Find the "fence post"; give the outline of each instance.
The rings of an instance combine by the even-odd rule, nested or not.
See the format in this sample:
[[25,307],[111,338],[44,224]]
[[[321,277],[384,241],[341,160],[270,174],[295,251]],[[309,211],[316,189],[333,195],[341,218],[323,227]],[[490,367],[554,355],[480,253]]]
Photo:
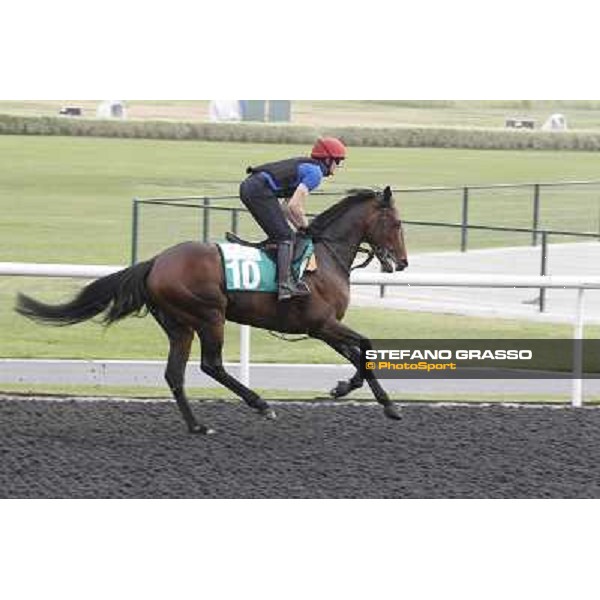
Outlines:
[[582,407],[583,386],[582,384],[583,368],[583,328],[584,322],[583,318],[584,310],[584,288],[582,287],[577,290],[577,301],[576,316],[574,324],[573,345],[573,374],[572,397],[571,402],[573,407]]
[[203,216],[202,239],[205,244],[209,241],[210,233],[210,204],[211,206],[210,198],[204,196],[203,201],[203,208],[202,212]]
[[468,238],[468,212],[469,194],[469,190],[468,186],[463,188],[462,211],[461,241],[461,252],[466,252],[467,248]]
[[133,198],[132,217],[132,229],[131,252],[131,264],[133,265],[137,262],[138,254],[138,244],[139,222],[139,202],[138,198]]
[[[547,274],[547,240],[548,234],[546,230],[541,232],[541,262],[540,275],[543,276]],[[539,303],[539,311],[544,312],[545,308],[546,292],[546,288],[540,288]]]
[[238,235],[239,223],[239,210],[234,208],[232,212],[231,225],[232,234]]
[[242,324],[240,327],[240,382],[248,388],[250,384],[250,329],[249,325]]
[[532,229],[534,230],[532,233],[532,245],[536,246],[538,242],[539,215],[540,213],[540,183],[534,184],[533,207],[533,218]]

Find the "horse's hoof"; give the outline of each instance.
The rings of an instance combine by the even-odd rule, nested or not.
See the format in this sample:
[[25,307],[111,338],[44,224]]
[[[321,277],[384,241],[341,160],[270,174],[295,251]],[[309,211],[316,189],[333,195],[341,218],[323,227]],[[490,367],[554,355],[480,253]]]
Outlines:
[[275,420],[277,419],[277,415],[275,411],[271,408],[267,407],[259,410],[259,414],[263,417],[268,420]]
[[188,428],[190,434],[212,435],[216,431],[204,425],[198,424],[194,424]]
[[345,381],[340,381],[335,388],[330,391],[330,396],[335,399],[343,397],[347,395],[352,389],[349,383]]
[[402,418],[400,411],[395,404],[391,403],[384,406],[384,412],[385,416],[391,419],[396,420],[401,420]]

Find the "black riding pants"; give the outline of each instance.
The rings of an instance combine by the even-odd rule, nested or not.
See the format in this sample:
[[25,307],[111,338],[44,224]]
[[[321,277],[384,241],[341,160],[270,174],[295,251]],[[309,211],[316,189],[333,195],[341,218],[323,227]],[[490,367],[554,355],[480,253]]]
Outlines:
[[240,198],[242,202],[248,209],[259,225],[271,240],[278,242],[286,241],[294,239],[294,232],[288,223],[280,206],[278,199],[266,182],[260,175],[254,174],[243,181],[240,186]]

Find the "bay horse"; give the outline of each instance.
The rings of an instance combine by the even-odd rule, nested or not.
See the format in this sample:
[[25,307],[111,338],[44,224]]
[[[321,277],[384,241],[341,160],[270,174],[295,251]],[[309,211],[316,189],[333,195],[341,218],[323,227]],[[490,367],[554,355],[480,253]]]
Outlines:
[[[184,389],[184,375],[195,333],[201,343],[201,370],[239,396],[262,416],[272,419],[277,415],[264,399],[225,371],[222,361],[225,320],[287,334],[304,334],[323,341],[353,364],[357,370],[349,380],[339,382],[330,393],[334,398],[340,398],[363,385],[360,364],[360,344],[370,347],[369,340],[341,323],[349,304],[350,288],[349,278],[351,267],[362,243],[368,244],[386,272],[403,270],[408,264],[402,226],[389,186],[382,190],[351,190],[348,196],[313,218],[306,233],[313,240],[318,269],[303,276],[311,291],[310,296],[278,302],[276,293],[226,291],[223,267],[219,250],[215,244],[187,242],[170,247],[151,259],[98,279],[85,286],[70,302],[57,305],[44,304],[22,294],[18,295],[15,310],[22,315],[37,321],[58,325],[71,325],[102,315],[102,323],[108,325],[130,315],[149,311],[167,335],[170,346],[165,374],[165,378],[190,433],[213,433],[210,428],[196,420]],[[383,406],[384,414],[391,419],[400,419],[400,413],[374,376],[367,370],[364,376],[376,400]]]

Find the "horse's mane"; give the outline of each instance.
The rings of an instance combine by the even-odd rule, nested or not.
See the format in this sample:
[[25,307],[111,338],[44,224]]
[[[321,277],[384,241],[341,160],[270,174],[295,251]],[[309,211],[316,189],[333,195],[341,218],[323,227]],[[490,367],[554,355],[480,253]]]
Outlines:
[[335,204],[316,216],[311,222],[308,228],[309,235],[316,235],[320,234],[333,222],[338,220],[339,216],[346,212],[350,208],[366,201],[379,197],[380,192],[370,189],[352,189],[347,192],[348,196]]

